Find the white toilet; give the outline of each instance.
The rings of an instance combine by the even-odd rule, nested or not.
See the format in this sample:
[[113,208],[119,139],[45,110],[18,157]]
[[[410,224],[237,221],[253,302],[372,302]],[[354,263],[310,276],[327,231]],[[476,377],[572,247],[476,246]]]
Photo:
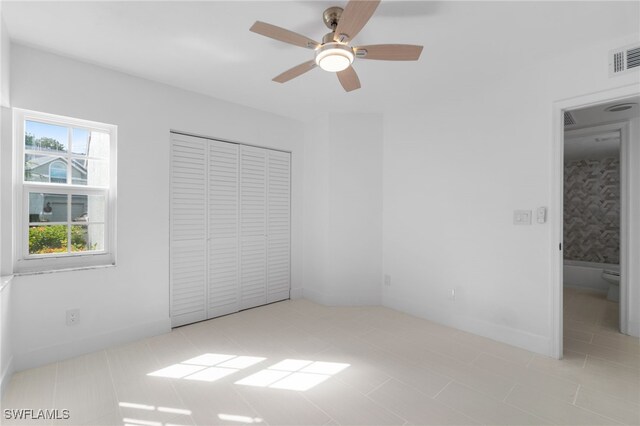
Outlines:
[[620,272],[613,270],[603,270],[601,277],[609,283],[609,287],[607,295],[607,299],[614,302],[620,302]]

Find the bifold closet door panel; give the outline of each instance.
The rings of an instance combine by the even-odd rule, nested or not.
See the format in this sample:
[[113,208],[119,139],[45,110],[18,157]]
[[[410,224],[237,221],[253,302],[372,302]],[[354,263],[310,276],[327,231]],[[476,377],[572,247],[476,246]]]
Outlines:
[[265,149],[246,146],[240,146],[240,263],[241,267],[240,280],[240,287],[241,295],[240,308],[245,309],[265,304],[267,299],[266,294],[266,215],[267,203],[266,194],[267,186],[266,182],[267,176],[266,167],[267,153]]
[[172,134],[171,152],[170,221],[170,270],[171,292],[171,313],[172,327],[178,326],[206,319],[206,306],[205,302],[207,269],[206,248],[206,220],[207,216],[206,203],[206,142],[201,139]]
[[267,168],[268,172],[267,205],[267,303],[288,299],[290,295],[290,166],[291,154],[277,151],[269,150],[268,155]]
[[207,317],[211,318],[236,312],[240,309],[239,254],[239,149],[239,145],[216,141],[208,141],[209,147],[208,176],[208,206],[209,216],[208,239],[209,243],[208,312]]

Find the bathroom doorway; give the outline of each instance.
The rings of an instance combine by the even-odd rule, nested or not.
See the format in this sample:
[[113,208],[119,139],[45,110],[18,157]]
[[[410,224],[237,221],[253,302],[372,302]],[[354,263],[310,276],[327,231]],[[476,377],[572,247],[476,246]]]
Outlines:
[[[637,336],[637,309],[632,306],[638,298],[638,272],[636,266],[629,263],[630,248],[637,244],[637,226],[629,223],[631,213],[637,213],[637,195],[630,195],[630,176],[637,176],[638,134],[640,127],[640,95],[612,98],[598,102],[574,102],[575,107],[557,108],[562,120],[556,128],[561,132],[559,159],[562,173],[557,172],[555,185],[560,208],[556,210],[555,227],[560,240],[557,264],[558,294],[557,340],[556,354],[559,359],[567,349],[571,353],[590,349],[584,345],[601,344],[618,335],[629,334]],[[633,191],[638,192],[637,183],[633,183]]]

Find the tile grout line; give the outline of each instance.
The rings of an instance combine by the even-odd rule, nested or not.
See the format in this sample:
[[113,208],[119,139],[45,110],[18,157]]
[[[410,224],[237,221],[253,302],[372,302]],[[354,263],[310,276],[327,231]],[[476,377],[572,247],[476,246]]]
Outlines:
[[[588,409],[584,407],[576,405],[572,403],[564,402],[556,398],[550,397],[552,400],[557,401],[563,402],[565,404],[574,406],[577,409],[585,411],[600,417],[602,417],[612,421],[616,424],[620,424],[622,423],[605,415]],[[504,400],[504,403],[514,408],[538,418],[545,420],[545,419],[553,423],[554,421],[553,419],[542,416],[529,409],[522,408]],[[576,397],[573,401],[577,400],[577,390],[576,393]]]
[[537,355],[533,354],[530,359],[527,363],[525,367],[527,369],[529,369],[534,360],[536,356]]
[[[109,373],[109,377],[111,382],[112,388],[117,401],[119,402],[119,399],[117,390],[115,385],[115,381],[113,375],[113,369],[111,365],[111,363],[107,350],[103,350],[105,354],[105,356],[107,363],[107,369]],[[118,417],[123,418],[122,413],[120,409],[119,403],[116,407],[116,412],[118,415]]]
[[379,407],[383,410],[397,417],[402,420],[404,420],[404,424],[408,423],[408,420],[401,415],[397,413],[393,410],[389,408],[386,407],[366,394],[363,394],[363,393],[356,390],[356,392],[360,393],[362,395],[371,402]]
[[454,382],[454,380],[450,380],[446,385],[432,397],[431,398],[435,400],[450,384]]
[[578,384],[578,386],[575,393],[572,404],[575,406],[577,401],[578,395],[581,389],[581,384]]
[[[55,403],[58,385],[59,375],[59,366],[60,362],[58,361],[57,360],[56,365],[55,374],[53,390],[52,391],[52,406],[55,407]],[[53,420],[52,423],[50,424],[53,424]]]
[[[242,394],[242,393],[237,390],[233,387],[230,389],[255,413],[262,418],[265,423],[269,424],[268,421],[264,420],[264,415],[257,410]],[[196,424],[194,421],[194,425]]]
[[[438,401],[443,405],[473,420],[478,422],[478,423],[483,425],[487,425],[487,426],[491,424],[471,416],[471,415],[456,408],[445,402]],[[542,420],[542,418],[519,408],[509,403],[505,403],[505,404],[532,416]],[[501,402],[492,396],[483,393],[484,396],[494,401]],[[456,383],[468,389],[475,390],[475,389],[469,386],[462,383]],[[456,382],[452,380],[451,383]]]
[[389,376],[388,378],[378,385],[376,386],[372,389],[365,393],[363,394],[366,396],[368,396],[379,389],[391,380],[392,380],[393,377]]
[[508,398],[515,389],[518,384],[517,382],[515,383],[514,383],[512,387],[511,387],[509,391],[503,399],[502,401],[506,403]]
[[473,366],[475,362],[476,361],[483,355],[487,354],[486,353],[482,351],[479,352],[477,356],[475,356],[468,364],[467,362],[467,366]]
[[591,410],[582,406],[574,405],[577,409],[585,411],[589,413],[606,419],[611,421],[615,424],[624,424],[620,421],[612,418],[604,414],[597,412]]
[[304,393],[299,393],[302,397],[304,399],[323,413],[332,421],[340,425],[341,423],[334,418],[327,412],[308,398]]

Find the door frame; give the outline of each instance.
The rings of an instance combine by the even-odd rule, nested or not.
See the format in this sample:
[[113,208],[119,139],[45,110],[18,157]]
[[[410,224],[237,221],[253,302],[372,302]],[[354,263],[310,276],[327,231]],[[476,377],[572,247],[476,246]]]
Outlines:
[[[552,197],[549,210],[551,251],[550,249],[551,317],[552,332],[551,355],[558,360],[563,358],[563,221],[564,203],[564,111],[588,107],[609,102],[621,101],[640,95],[640,91],[637,85],[634,84],[553,102],[552,111],[553,135],[551,157],[551,193]],[[627,258],[633,236],[629,234],[628,220],[630,212],[630,186],[628,180],[631,159],[629,153],[630,131],[628,123],[620,123],[618,126],[621,130],[621,205],[621,281],[620,287],[621,295],[620,323],[621,331],[625,334],[629,332],[628,322],[630,306],[628,294],[628,284],[630,280],[631,269]]]

